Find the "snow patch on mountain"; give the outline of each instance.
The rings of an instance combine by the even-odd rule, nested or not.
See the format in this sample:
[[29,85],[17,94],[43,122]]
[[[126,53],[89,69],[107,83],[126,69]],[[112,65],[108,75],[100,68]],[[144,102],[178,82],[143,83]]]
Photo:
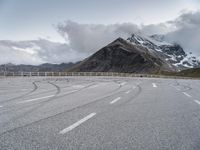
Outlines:
[[149,51],[153,51],[158,53],[164,57],[166,61],[170,63],[174,66],[180,69],[199,67],[200,67],[200,59],[198,58],[194,55],[190,53],[185,53],[185,52],[181,46],[177,44],[174,44],[166,42],[165,39],[164,35],[157,35],[147,36],[143,35],[131,34],[133,35],[126,40],[130,42],[130,43],[143,47],[149,50]]
[[194,68],[196,65],[196,67],[199,66],[199,60],[200,59],[196,58],[196,56],[190,53],[189,53],[185,56],[187,57],[185,57],[178,63],[173,64],[178,67],[182,65],[187,68]]

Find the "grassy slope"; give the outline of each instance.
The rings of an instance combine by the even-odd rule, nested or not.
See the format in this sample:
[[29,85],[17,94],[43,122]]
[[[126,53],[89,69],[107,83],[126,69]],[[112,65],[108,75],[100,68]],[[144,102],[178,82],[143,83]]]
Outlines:
[[161,74],[167,75],[171,76],[169,75],[174,76],[180,76],[189,77],[193,77],[200,78],[200,68],[191,68],[193,69],[189,69],[183,70],[177,73],[178,72],[162,72]]
[[190,69],[184,70],[178,73],[178,75],[190,77],[200,77],[200,68],[193,68],[195,69]]

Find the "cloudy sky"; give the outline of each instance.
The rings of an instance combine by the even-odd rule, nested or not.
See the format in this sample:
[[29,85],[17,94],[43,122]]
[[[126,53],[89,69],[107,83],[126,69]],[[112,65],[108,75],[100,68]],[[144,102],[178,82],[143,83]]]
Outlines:
[[126,38],[133,32],[142,33],[147,35],[156,34],[165,34],[169,41],[176,42],[182,45],[187,52],[191,51],[197,55],[200,55],[199,45],[200,35],[200,0],[152,0],[95,0],[0,0],[0,57],[0,63],[9,63],[7,62],[17,63],[38,64],[46,62],[56,63],[73,61],[77,61],[85,57],[120,36]]

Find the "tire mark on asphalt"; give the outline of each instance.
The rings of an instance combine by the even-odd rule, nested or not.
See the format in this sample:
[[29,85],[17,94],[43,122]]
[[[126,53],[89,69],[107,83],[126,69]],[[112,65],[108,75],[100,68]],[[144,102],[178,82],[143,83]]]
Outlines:
[[[26,116],[31,113],[37,110],[49,102],[53,100],[58,100],[54,98],[61,98],[56,96],[61,92],[59,91],[61,91],[59,86],[55,84],[48,81],[47,83],[54,86],[56,89],[55,97],[54,95],[53,97],[46,99],[48,100],[43,101],[38,104],[34,105],[36,106],[30,109],[31,110],[26,111],[21,114],[17,116],[13,117],[12,122],[17,120],[25,116]],[[84,89],[94,85],[95,84],[90,84],[92,85],[87,86],[76,91],[68,94],[62,95],[63,96],[64,96],[75,93],[76,92],[78,92]],[[4,126],[8,124],[10,123],[8,122],[3,125]],[[2,113],[0,114],[1,116],[2,114]],[[31,105],[30,107],[32,107]],[[16,110],[15,108],[14,110]],[[5,111],[4,113],[6,113]]]
[[[123,92],[125,91],[117,91],[122,87],[119,83],[115,82],[116,83],[120,86],[114,90],[113,90],[112,94],[105,96],[104,96],[93,101],[79,106],[73,108],[62,112],[58,113],[54,115],[48,116],[50,117],[43,118],[33,122],[17,127],[6,131],[0,134],[0,136],[4,135],[5,134],[21,128],[26,127],[28,126],[39,122],[42,121],[49,119],[53,117],[55,117],[62,114],[69,112],[74,111],[81,108],[85,107],[89,107],[88,106],[93,104],[103,99],[108,98],[118,93]],[[8,121],[5,126],[5,124],[2,126],[4,127],[8,124],[10,123]],[[108,93],[110,93],[109,91]],[[13,123],[13,120],[12,121]]]
[[183,85],[185,84],[181,83],[183,84],[179,83],[176,79],[175,81],[175,85],[174,83],[171,83],[172,86],[176,86],[184,88],[182,89],[180,88],[181,93],[182,92],[186,92],[192,90],[192,86],[191,88],[190,84]]
[[[63,87],[60,87],[60,86],[58,87],[55,83],[52,82],[50,82],[46,80],[47,82],[49,82],[49,84],[52,84],[53,86],[56,86],[56,88],[59,88],[59,93],[60,93],[60,90],[61,88],[64,89],[72,86],[73,85],[63,86]],[[41,94],[49,93],[49,92],[53,92],[54,91],[54,89],[53,90],[48,90],[43,92],[35,93],[34,96],[36,96]],[[41,83],[45,83],[45,82],[41,82]],[[81,82],[77,84],[80,84]],[[54,84],[54,85],[53,84]],[[58,95],[58,94],[57,95]]]
[[59,94],[61,91],[60,87],[57,85],[53,83],[48,81],[48,83],[54,86],[55,88],[56,86],[57,92],[56,90],[55,96]]
[[[46,104],[43,102],[44,103],[39,103],[39,105],[37,105],[29,110],[24,112],[21,114],[14,117],[9,121],[2,125],[2,127],[4,127],[11,122],[17,121],[17,120],[26,116],[40,108]],[[55,84],[48,82],[47,83],[54,86],[55,88],[56,86],[56,92],[54,96],[54,97],[49,98],[47,101],[44,101],[47,102],[51,100],[53,100],[53,99],[56,95],[60,93],[60,87]]]
[[126,104],[131,102],[132,101],[136,99],[134,98],[136,98],[141,94],[142,90],[141,86],[140,85],[136,85],[137,88],[135,89],[138,89],[136,93],[132,96],[131,97],[131,98],[123,102],[124,101],[120,101],[123,103],[121,104]]
[[30,95],[30,94],[35,92],[38,88],[37,84],[35,83],[40,81],[36,81],[32,82],[32,83],[34,87],[32,90],[22,95],[9,99],[2,101],[2,104],[4,104],[17,99],[22,98],[28,95]]
[[[52,100],[52,99],[56,99],[64,97],[68,95],[70,95],[85,89],[86,88],[87,88],[94,85],[94,84],[89,85],[77,90],[78,91],[71,92],[63,95],[57,96],[60,92],[60,90],[61,88],[55,84],[50,82],[48,83],[56,87],[57,91],[56,93],[58,93],[56,95],[44,101],[40,102],[40,104],[39,105],[44,102],[48,102]],[[9,111],[14,111],[18,108],[14,108],[12,107],[16,107],[14,105],[12,106],[10,106],[10,108],[13,108],[14,109],[9,109],[8,111],[11,112]],[[0,112],[0,116],[1,115],[7,112],[7,111],[4,112]],[[71,86],[66,86],[61,89],[72,86],[70,85]],[[43,94],[46,93],[46,92],[42,92],[39,94]],[[55,91],[53,90],[49,90],[48,92],[51,91]],[[27,107],[31,107],[33,106],[29,106]],[[7,107],[8,108],[9,108],[9,106]],[[37,93],[36,95],[38,95]],[[35,97],[35,94],[34,95]],[[36,105],[37,107],[37,104]]]

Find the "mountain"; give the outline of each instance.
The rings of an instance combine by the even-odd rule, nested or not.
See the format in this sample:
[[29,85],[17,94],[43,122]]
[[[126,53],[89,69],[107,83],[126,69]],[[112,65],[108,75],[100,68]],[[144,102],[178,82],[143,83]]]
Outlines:
[[175,76],[188,77],[196,78],[200,78],[200,68],[189,68],[191,69],[186,69],[176,72],[162,72],[163,75],[171,76]]
[[200,60],[191,53],[186,54],[182,47],[180,45],[176,44],[172,44],[164,41],[165,38],[164,35],[153,35],[149,37],[147,36],[141,36],[136,34],[132,34],[132,36],[127,39],[130,42],[135,45],[136,45],[147,48],[148,50],[157,52],[158,53],[163,56],[163,58],[174,66],[179,70],[190,68],[193,68],[200,67]]
[[10,63],[8,64],[0,65],[0,72],[2,72],[6,70],[6,71],[11,72],[22,72],[20,71],[27,72],[62,72],[66,70],[66,69],[71,67],[76,64],[74,63],[69,63],[53,64],[47,63],[36,66],[37,65],[23,65],[25,64],[19,65],[15,65]]
[[183,70],[176,74],[176,75],[190,77],[196,77],[200,78],[200,68],[193,68],[189,69]]
[[72,67],[69,71],[91,71],[102,72],[100,71],[107,72],[105,71],[114,72],[123,72],[146,73],[169,72],[178,72],[185,69],[192,68],[196,68],[200,67],[200,60],[191,53],[186,53],[180,45],[175,43],[169,43],[165,41],[165,35],[156,35],[148,36],[133,34],[126,40],[119,38],[110,44],[109,44],[91,56],[80,63]]
[[123,38],[119,38],[114,41],[101,49],[86,59],[69,69],[68,70],[68,71],[89,72],[117,72],[138,73],[158,73],[162,71],[175,71],[175,67],[174,67],[164,59],[163,60],[163,56],[154,51],[151,51],[144,47],[137,45],[132,44],[126,40],[122,39]]

